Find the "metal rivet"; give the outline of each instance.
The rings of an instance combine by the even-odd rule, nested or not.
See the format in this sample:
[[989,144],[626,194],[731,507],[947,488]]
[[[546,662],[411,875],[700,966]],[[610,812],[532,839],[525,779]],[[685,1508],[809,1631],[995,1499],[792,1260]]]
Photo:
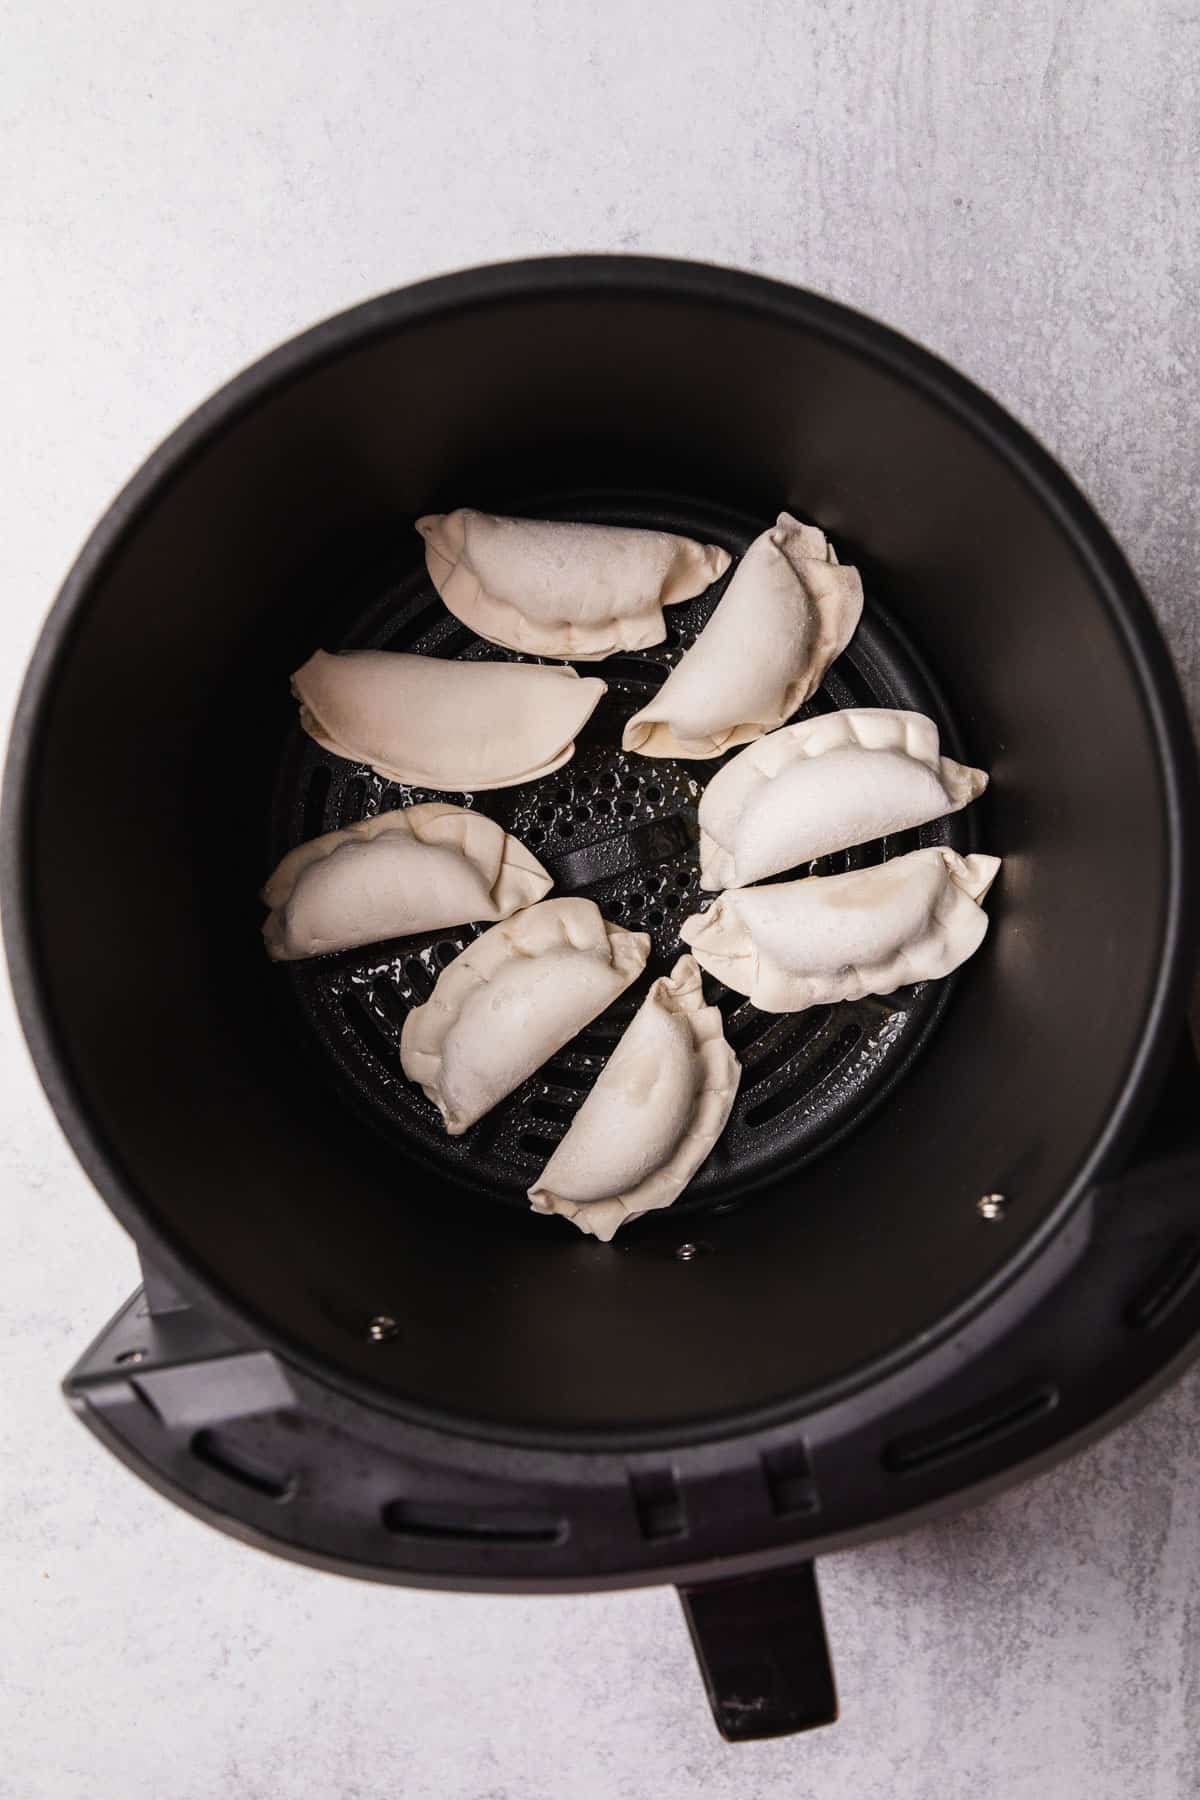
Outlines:
[[712,1247],[703,1241],[693,1242],[688,1241],[679,1245],[675,1251],[675,1257],[680,1261],[688,1262],[709,1251]]
[[141,1363],[145,1358],[146,1352],[139,1348],[134,1348],[119,1353],[115,1358],[116,1364],[132,1364]]
[[1008,1201],[1005,1195],[998,1193],[992,1193],[981,1196],[976,1204],[980,1216],[986,1221],[995,1222],[1003,1219],[1007,1211]]
[[367,1330],[367,1334],[370,1341],[377,1343],[388,1341],[396,1336],[399,1331],[399,1325],[396,1319],[388,1315],[377,1315],[370,1320]]

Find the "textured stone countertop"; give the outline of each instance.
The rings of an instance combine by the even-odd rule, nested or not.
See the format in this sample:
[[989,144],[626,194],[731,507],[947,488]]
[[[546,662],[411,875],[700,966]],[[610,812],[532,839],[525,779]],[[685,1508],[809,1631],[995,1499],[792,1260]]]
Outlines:
[[[1041,435],[1098,503],[1142,576],[1200,712],[1198,566],[1200,12],[1193,0],[1037,0],[998,7],[978,0],[704,0],[576,5],[214,0],[196,7],[6,0],[0,73],[4,525],[0,535],[0,700],[6,712],[53,590],[98,512],[155,441],[236,368],[305,325],[368,294],[453,266],[553,250],[643,250],[739,264],[818,287],[909,332],[977,378]],[[508,1600],[399,1591],[336,1579],[256,1555],[167,1505],[130,1477],[73,1422],[55,1390],[61,1374],[136,1280],[134,1253],[69,1156],[33,1077],[6,999],[0,1021],[0,1240],[4,1389],[0,1418],[0,1794],[7,1800],[990,1800],[1188,1800],[1200,1791],[1200,1373],[1086,1455],[952,1523],[827,1561],[821,1574],[842,1699],[842,1724],[810,1738],[729,1749],[715,1736],[672,1592]]]

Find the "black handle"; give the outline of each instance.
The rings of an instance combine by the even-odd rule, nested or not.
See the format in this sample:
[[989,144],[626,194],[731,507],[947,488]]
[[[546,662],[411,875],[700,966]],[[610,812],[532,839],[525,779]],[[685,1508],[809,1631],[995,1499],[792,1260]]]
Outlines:
[[835,1722],[839,1711],[814,1565],[808,1562],[787,1569],[751,1578],[680,1588],[679,1594],[718,1730],[730,1742],[790,1734]]

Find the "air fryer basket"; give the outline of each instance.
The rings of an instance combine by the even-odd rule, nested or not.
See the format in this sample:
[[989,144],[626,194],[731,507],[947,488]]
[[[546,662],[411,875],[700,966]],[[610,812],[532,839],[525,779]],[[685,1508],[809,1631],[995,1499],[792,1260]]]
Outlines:
[[[440,972],[484,927],[437,932],[288,966],[298,1004],[348,1087],[351,1103],[397,1147],[490,1199],[519,1207],[652,980],[669,970],[683,950],[677,930],[684,917],[712,901],[698,886],[696,807],[715,766],[627,755],[620,748],[622,725],[647,700],[707,620],[730,576],[697,599],[670,609],[665,643],[602,664],[609,691],[586,726],[571,764],[533,783],[467,798],[532,848],[555,878],[555,893],[580,893],[596,901],[605,917],[652,936],[651,962],[632,989],[464,1137],[450,1140],[434,1107],[400,1072],[399,1037],[407,1011],[427,1000]],[[949,999],[953,981],[792,1015],[767,1015],[718,982],[709,982],[744,1070],[735,1111],[712,1156],[665,1220],[651,1219],[641,1228],[674,1234],[684,1214],[736,1207],[753,1188],[781,1170],[793,1174],[888,1093]],[[465,796],[393,783],[322,750],[295,722],[285,748],[268,866],[298,843],[393,806]],[[376,595],[336,649],[378,648],[448,657],[506,659],[511,654],[483,642],[446,611],[424,570],[422,547],[414,535],[396,545],[397,579]],[[937,717],[948,750],[957,738],[930,678],[874,600],[850,648],[802,716],[836,706],[908,706]],[[580,495],[530,498],[518,511],[680,531],[742,555],[762,523],[720,511]],[[961,815],[814,863],[792,873],[830,873],[938,843],[975,849],[972,815]]]
[[[472,1586],[581,1586],[659,1578],[681,1583],[721,1728],[738,1737],[818,1722],[834,1705],[808,1558],[1034,1466],[1165,1378],[1200,1327],[1200,1200],[1182,1010],[1194,960],[1194,756],[1172,671],[1128,568],[1083,499],[1009,418],[944,366],[880,327],[812,296],[720,270],[634,259],[578,258],[470,272],[374,301],[298,339],[231,384],[158,451],[98,528],[60,597],[28,675],[6,774],[4,905],[13,983],[40,1073],[85,1167],[139,1242],[148,1282],[72,1373],[68,1391],[87,1422],[145,1477],[216,1522],[289,1555],[377,1578]],[[399,1026],[465,935],[444,934],[281,969],[262,956],[256,889],[287,845],[411,795],[324,754],[298,732],[286,678],[314,649],[372,645],[492,657],[438,605],[422,570],[413,517],[457,505],[668,525],[740,549],[784,506],[818,522],[865,577],[864,625],[812,705],[913,704],[938,719],[948,751],[992,770],[990,793],[964,816],[849,855],[857,862],[940,841],[1003,855],[985,949],[950,982],[789,1020],[720,996],[746,1075],[731,1129],[684,1200],[602,1246],[523,1210],[520,1196],[581,1099],[624,1015],[620,1004],[460,1142],[449,1144],[397,1069]],[[712,767],[622,756],[619,727],[701,623],[711,597],[672,611],[667,644],[604,667],[612,688],[564,771],[477,802],[537,848],[559,883],[654,936],[653,974],[670,964],[695,893],[695,800]]]

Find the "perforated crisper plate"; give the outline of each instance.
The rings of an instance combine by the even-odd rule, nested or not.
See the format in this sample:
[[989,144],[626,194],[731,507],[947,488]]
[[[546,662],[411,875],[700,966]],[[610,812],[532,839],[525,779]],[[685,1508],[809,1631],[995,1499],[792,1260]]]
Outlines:
[[[730,576],[698,598],[667,610],[667,640],[658,647],[579,667],[606,680],[609,690],[582,732],[571,763],[534,783],[475,796],[407,787],[328,754],[294,726],[280,770],[270,852],[274,860],[299,842],[394,807],[440,798],[479,809],[529,845],[555,879],[554,895],[581,894],[594,900],[608,919],[652,935],[651,959],[640,981],[511,1096],[460,1138],[447,1138],[435,1109],[401,1072],[398,1044],[406,1012],[429,997],[439,971],[485,928],[471,926],[403,939],[279,967],[357,1110],[406,1153],[498,1201],[520,1206],[652,981],[683,953],[677,930],[684,916],[712,902],[698,887],[696,807],[704,786],[721,764],[628,756],[619,748],[623,724],[652,694],[700,631]],[[755,1185],[799,1167],[825,1149],[883,1099],[921,1045],[947,1001],[952,982],[922,984],[891,996],[782,1016],[767,1014],[705,975],[705,994],[723,1010],[728,1038],[744,1066],[739,1095],[726,1132],[671,1214],[729,1205]],[[378,648],[469,660],[529,660],[481,641],[446,611],[425,572],[420,540],[400,526],[397,577],[332,650]],[[928,713],[938,721],[949,754],[960,748],[924,670],[868,592],[860,629],[815,698],[796,718],[853,705],[902,706]],[[672,501],[653,504],[578,496],[525,503],[524,514],[659,528],[721,544],[738,557],[768,522]],[[791,875],[832,873],[899,855],[924,844],[970,848],[970,822],[961,815],[790,871]]]

